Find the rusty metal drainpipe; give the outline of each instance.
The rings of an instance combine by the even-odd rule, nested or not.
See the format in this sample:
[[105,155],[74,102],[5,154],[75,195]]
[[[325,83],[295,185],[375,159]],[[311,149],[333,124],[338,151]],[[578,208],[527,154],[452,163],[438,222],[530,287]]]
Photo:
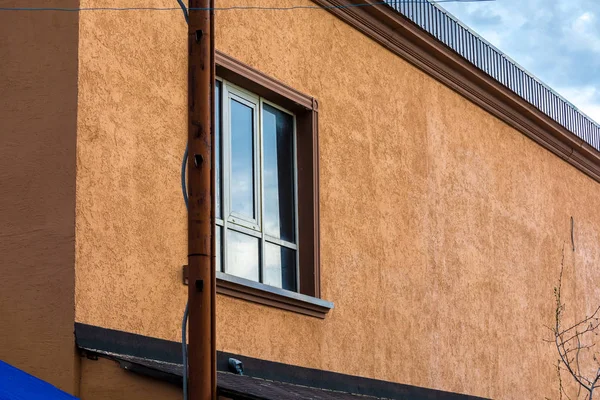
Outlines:
[[216,276],[213,256],[215,243],[214,238],[214,159],[213,155],[214,143],[214,84],[215,80],[214,9],[214,0],[189,0],[189,17],[188,40],[189,47],[188,94],[188,141],[189,145],[188,174],[189,207],[188,216],[188,250],[189,280],[188,291],[189,313],[189,400],[216,400],[215,294],[216,290]]

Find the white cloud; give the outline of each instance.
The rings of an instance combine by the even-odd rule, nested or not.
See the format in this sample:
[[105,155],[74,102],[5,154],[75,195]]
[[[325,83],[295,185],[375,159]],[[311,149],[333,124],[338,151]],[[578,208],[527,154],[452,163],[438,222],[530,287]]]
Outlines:
[[572,35],[575,40],[571,43],[579,48],[588,49],[595,52],[600,52],[600,35],[596,32],[598,22],[594,13],[588,11],[585,12],[575,19],[571,25]]

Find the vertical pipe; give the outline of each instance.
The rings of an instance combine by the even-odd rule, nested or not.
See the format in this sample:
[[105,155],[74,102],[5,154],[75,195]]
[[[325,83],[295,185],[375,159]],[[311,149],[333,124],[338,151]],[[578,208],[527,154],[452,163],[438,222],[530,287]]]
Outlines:
[[480,42],[480,51],[482,67],[483,71],[489,74],[488,65],[489,57],[488,59],[487,49],[487,45],[482,42]]
[[217,400],[217,369],[216,346],[216,245],[216,226],[215,222],[216,202],[216,163],[215,151],[216,149],[216,136],[215,131],[216,127],[215,96],[216,74],[216,47],[215,0],[209,0],[210,10],[210,84],[211,91],[210,95],[211,109],[210,113],[211,117],[211,188],[211,210],[210,215],[211,221],[211,257],[210,261],[211,283],[211,353],[211,390],[213,399]]
[[189,276],[188,296],[189,312],[189,400],[216,400],[216,353],[214,345],[214,300],[216,287],[213,256],[214,236],[214,218],[213,193],[214,179],[212,175],[214,140],[213,129],[214,81],[214,0],[189,0],[189,11],[188,44],[189,48],[188,63],[188,139],[189,146],[188,171],[189,210],[188,215],[188,254]]
[[437,30],[437,19],[436,21],[437,16],[438,8],[432,5],[430,5],[431,23],[431,32],[433,35],[433,32]]
[[441,40],[442,36],[441,30],[442,22],[445,17],[445,16],[438,8],[437,10],[437,17],[436,24],[437,36],[438,40]]
[[541,98],[540,93],[540,88],[538,83],[535,79],[534,81],[535,98],[535,102],[534,104],[537,108],[541,110],[542,108]]
[[509,65],[511,84],[511,90],[516,93],[517,93],[517,83],[516,68],[513,64],[509,62],[508,65]]
[[446,22],[446,20],[448,19],[444,17],[444,18],[441,19],[440,23],[441,41],[446,44],[447,42]]
[[482,67],[483,71],[489,74],[489,67],[488,69],[489,58],[487,50],[487,46],[484,42],[480,42],[480,51],[482,63]]
[[465,29],[463,29],[463,33],[464,41],[463,40],[464,47],[464,51],[465,57],[468,61],[472,61],[470,59],[469,53],[470,54],[469,50],[470,48],[470,36],[469,32]]
[[433,31],[433,12],[432,8],[428,2],[426,5],[427,9],[428,23],[428,29],[427,29],[431,34]]
[[456,51],[457,46],[457,42],[458,38],[457,37],[458,33],[457,24],[454,20],[452,23],[452,33],[453,31],[452,38],[452,48]]
[[462,46],[462,29],[458,24],[457,26],[457,37],[456,50],[461,56],[463,55]]
[[499,65],[500,60],[499,55],[496,51],[493,51],[494,57],[494,75],[497,81],[500,81],[501,77],[501,75]]
[[540,98],[540,102],[542,111],[547,114],[547,105],[546,98],[544,90],[544,87],[540,84],[539,83]]
[[471,48],[471,36],[468,31],[465,33],[466,39],[466,57],[469,62],[473,63]]

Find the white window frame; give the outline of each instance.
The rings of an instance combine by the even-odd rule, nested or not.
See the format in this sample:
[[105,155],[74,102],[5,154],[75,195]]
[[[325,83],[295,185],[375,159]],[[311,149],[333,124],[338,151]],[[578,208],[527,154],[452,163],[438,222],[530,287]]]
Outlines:
[[[216,78],[220,82],[221,110],[222,121],[221,126],[221,201],[222,219],[216,218],[216,226],[221,228],[221,248],[215,250],[221,253],[221,271],[228,274],[227,231],[231,230],[259,238],[259,282],[264,283],[264,276],[265,244],[269,243],[290,249],[295,251],[296,292],[300,292],[299,247],[298,188],[297,131],[297,122],[296,115],[290,111],[276,104],[262,98],[221,78]],[[264,193],[263,176],[264,172],[263,123],[263,110],[266,104],[293,117],[293,151],[294,178],[293,186],[295,243],[273,237],[265,233],[263,220],[264,212]],[[254,110],[253,121],[254,181],[255,211],[256,218],[252,219],[231,211],[230,185],[231,173],[231,132],[230,103],[232,99],[250,107]]]
[[232,173],[231,152],[231,126],[230,109],[231,101],[235,101],[248,107],[253,110],[253,125],[252,129],[253,141],[253,184],[254,218],[232,211],[232,205],[231,201],[230,190],[226,190],[225,203],[225,217],[230,222],[241,225],[250,229],[260,231],[262,218],[261,212],[260,195],[260,170],[259,149],[261,144],[259,131],[260,127],[259,123],[260,113],[258,109],[260,105],[259,98],[230,84],[222,85],[222,89],[225,88],[223,98],[225,103],[223,106],[223,122],[222,126],[224,142],[222,150],[226,167],[223,170],[225,179],[224,182],[227,188],[230,189],[230,178]]

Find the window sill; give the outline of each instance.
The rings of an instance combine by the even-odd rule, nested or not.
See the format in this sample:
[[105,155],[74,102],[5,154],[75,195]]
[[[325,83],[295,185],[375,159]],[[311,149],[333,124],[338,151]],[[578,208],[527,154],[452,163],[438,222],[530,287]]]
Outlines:
[[245,300],[256,303],[286,310],[318,318],[324,319],[327,313],[334,308],[334,303],[320,299],[253,281],[241,278],[220,272],[217,272],[217,293]]
[[[318,318],[323,319],[330,310],[334,308],[334,304],[328,301],[264,284],[220,272],[216,272],[217,288],[217,293],[228,296],[264,305]],[[188,269],[187,265],[183,267],[183,281],[184,285],[188,285]]]

